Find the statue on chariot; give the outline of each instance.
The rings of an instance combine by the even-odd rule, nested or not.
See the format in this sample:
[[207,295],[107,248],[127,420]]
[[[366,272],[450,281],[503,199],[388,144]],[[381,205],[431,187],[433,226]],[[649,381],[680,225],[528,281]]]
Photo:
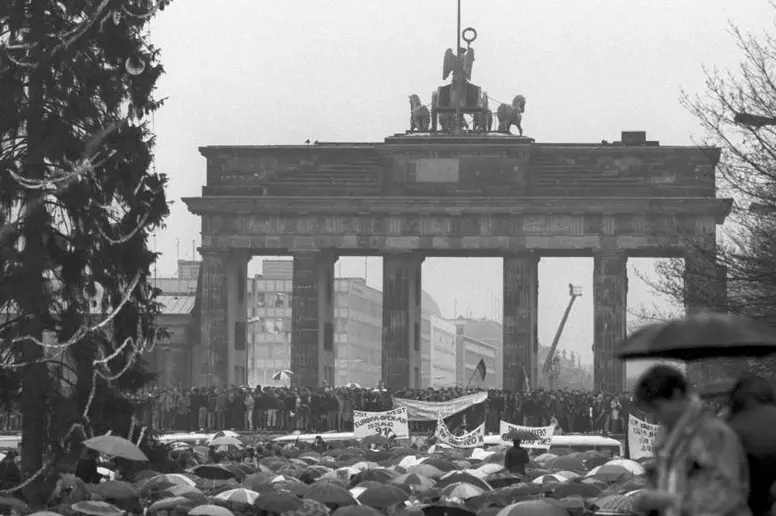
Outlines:
[[[450,48],[446,51],[443,62],[443,81],[452,76],[452,83],[440,87],[433,93],[430,108],[422,103],[419,96],[415,94],[409,96],[411,113],[410,133],[441,132],[449,134],[461,134],[465,131],[481,134],[493,131],[493,113],[490,109],[488,95],[480,87],[470,83],[475,55],[471,44],[477,37],[476,31],[470,27],[461,32],[461,36],[467,44],[466,48],[459,47],[457,53]],[[510,104],[500,104],[495,112],[499,122],[497,132],[511,135],[511,126],[515,126],[520,136],[524,134],[521,123],[526,103],[525,96],[517,95]],[[471,131],[465,115],[472,116]]]

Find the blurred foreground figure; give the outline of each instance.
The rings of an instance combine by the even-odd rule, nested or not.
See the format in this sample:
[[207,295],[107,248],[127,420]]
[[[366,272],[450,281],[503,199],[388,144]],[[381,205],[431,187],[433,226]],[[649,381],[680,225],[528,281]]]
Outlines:
[[776,407],[773,388],[767,380],[754,375],[747,375],[738,380],[730,394],[730,414],[728,423],[738,436],[748,457],[750,485],[749,504],[753,514],[757,516],[770,514],[774,499],[771,493],[771,487],[776,479]]
[[635,403],[644,411],[655,416],[664,429],[664,437],[656,446],[656,484],[643,492],[638,501],[640,511],[653,513],[657,512],[663,516],[746,516],[751,514],[747,502],[749,488],[748,467],[745,454],[737,436],[727,424],[704,410],[700,399],[690,393],[684,375],[676,369],[658,364],[645,372],[640,379],[634,393]]

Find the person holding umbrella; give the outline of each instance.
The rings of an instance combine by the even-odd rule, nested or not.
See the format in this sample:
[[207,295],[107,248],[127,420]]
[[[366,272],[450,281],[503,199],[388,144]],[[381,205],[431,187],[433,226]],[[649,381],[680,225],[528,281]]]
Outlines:
[[736,382],[729,394],[730,417],[728,423],[739,437],[748,458],[750,477],[749,505],[754,516],[771,515],[771,508],[775,500],[771,492],[771,487],[776,481],[776,435],[773,430],[776,426],[776,408],[774,390],[771,384],[763,378],[747,373]]
[[513,428],[501,437],[503,441],[512,441],[513,447],[509,449],[505,455],[504,462],[504,467],[511,473],[516,473],[524,476],[526,473],[526,467],[530,461],[527,450],[521,447],[522,440],[534,441],[539,438],[532,433],[522,429]]
[[700,399],[689,392],[687,381],[679,370],[665,365],[657,365],[646,371],[639,380],[634,392],[635,403],[645,412],[653,414],[665,429],[665,437],[656,448],[656,485],[644,490],[637,500],[639,512],[658,512],[665,516],[747,516],[751,514],[747,502],[749,487],[749,472],[745,454],[737,436],[727,424],[705,410]]
[[509,449],[505,455],[504,462],[504,467],[511,473],[519,474],[524,476],[526,473],[526,467],[530,460],[528,453],[525,449],[521,447],[521,442],[518,438],[513,441],[513,447]]

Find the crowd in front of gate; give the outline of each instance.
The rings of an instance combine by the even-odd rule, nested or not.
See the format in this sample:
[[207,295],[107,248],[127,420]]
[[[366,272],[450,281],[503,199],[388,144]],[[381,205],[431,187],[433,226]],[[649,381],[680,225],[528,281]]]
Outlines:
[[[356,388],[343,388],[314,390],[289,388],[232,386],[228,388],[195,388],[187,390],[168,388],[147,390],[133,396],[137,421],[158,431],[235,430],[262,430],[280,432],[300,431],[305,432],[352,431],[352,410],[376,412],[392,409],[392,397],[431,401],[448,401],[476,391],[453,388],[392,391]],[[631,405],[629,396],[579,391],[550,391],[538,390],[527,393],[513,393],[491,389],[485,403],[474,405],[461,413],[451,422],[454,427],[465,428],[468,421],[485,421],[487,432],[497,432],[500,420],[519,421],[530,426],[556,424],[565,432],[593,432],[620,433],[624,431]],[[416,431],[426,430],[422,423],[414,423]]]

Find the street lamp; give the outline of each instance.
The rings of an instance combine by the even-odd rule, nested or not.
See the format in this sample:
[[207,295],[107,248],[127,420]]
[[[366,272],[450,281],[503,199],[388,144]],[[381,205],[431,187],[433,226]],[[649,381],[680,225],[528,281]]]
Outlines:
[[756,129],[765,126],[776,126],[776,117],[770,117],[742,112],[737,112],[734,117],[734,121],[736,124],[748,126]]

